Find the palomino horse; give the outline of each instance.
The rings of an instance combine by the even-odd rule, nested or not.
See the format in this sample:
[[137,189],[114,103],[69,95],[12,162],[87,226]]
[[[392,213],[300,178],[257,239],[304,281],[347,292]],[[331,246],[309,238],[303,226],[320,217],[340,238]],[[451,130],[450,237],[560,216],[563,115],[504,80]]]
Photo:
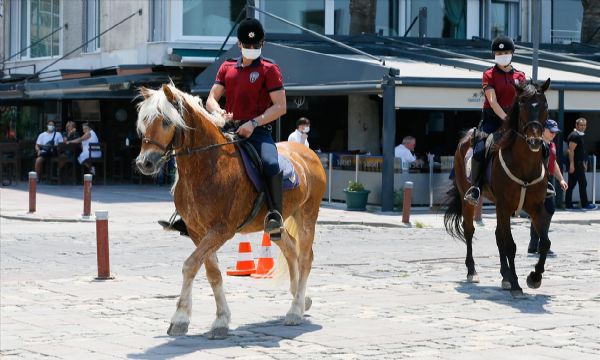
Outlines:
[[[258,193],[246,175],[240,154],[234,145],[222,133],[219,128],[225,124],[223,119],[209,113],[202,105],[200,99],[180,91],[171,83],[157,90],[140,89],[144,99],[138,106],[137,129],[143,136],[141,151],[136,160],[136,165],[144,175],[156,174],[169,156],[176,156],[178,178],[173,190],[176,209],[187,225],[190,236],[196,247],[183,264],[183,285],[176,309],[167,334],[175,336],[186,334],[190,320],[192,305],[191,289],[193,281],[201,265],[205,264],[207,277],[213,291],[216,303],[217,316],[208,335],[211,339],[227,336],[230,319],[230,312],[225,297],[216,251],[237,232],[244,233],[263,231],[263,220],[267,210],[264,206],[252,222],[238,230],[250,213]],[[277,144],[279,152],[290,159],[300,179],[300,186],[284,193],[283,212],[285,230],[277,244],[287,260],[293,302],[283,322],[287,325],[298,325],[311,304],[310,298],[305,298],[307,280],[313,261],[313,243],[317,218],[321,200],[325,191],[326,176],[319,158],[313,151],[301,144],[284,142]]]
[[[541,135],[548,116],[548,105],[544,93],[550,85],[550,78],[541,87],[531,84],[521,87],[517,86],[518,95],[510,113],[502,128],[503,136],[492,151],[491,178],[483,187],[483,195],[496,204],[497,225],[495,234],[500,257],[502,281],[502,288],[511,290],[513,297],[523,297],[523,291],[519,285],[514,261],[516,248],[511,232],[510,218],[515,211],[522,208],[530,215],[535,229],[540,236],[540,255],[534,271],[527,276],[527,285],[531,288],[538,288],[541,284],[545,261],[550,245],[548,230],[550,218],[543,205],[546,194],[547,180],[541,149],[543,141]],[[455,176],[452,187],[448,193],[449,197],[448,208],[445,213],[444,220],[447,232],[452,236],[465,242],[467,247],[466,266],[468,270],[467,282],[479,282],[472,254],[474,207],[463,200],[464,194],[469,187],[465,167],[465,156],[471,145],[472,132],[461,140],[455,153],[454,164]]]

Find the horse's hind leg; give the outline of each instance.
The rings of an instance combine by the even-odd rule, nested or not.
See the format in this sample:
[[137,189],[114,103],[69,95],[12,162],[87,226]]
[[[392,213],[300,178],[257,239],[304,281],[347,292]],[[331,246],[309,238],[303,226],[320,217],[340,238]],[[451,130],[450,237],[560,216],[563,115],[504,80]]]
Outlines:
[[[286,220],[286,231],[282,233],[282,237],[279,241],[275,242],[279,247],[287,262],[290,281],[290,291],[295,301],[298,290],[299,269],[298,252],[296,246],[296,238],[292,235],[296,232],[288,228],[289,220]],[[298,310],[294,311],[295,308],[293,303],[292,307],[286,316],[285,325],[294,325],[291,320],[289,322],[287,318],[295,318],[295,316],[290,314],[298,313]],[[296,228],[295,223],[292,227]]]
[[[548,230],[551,219],[551,215],[542,208],[540,206],[540,210],[536,213],[532,213],[532,222],[535,229],[539,235],[540,242],[539,243],[539,258],[534,271],[529,274],[527,278],[527,284],[529,288],[538,289],[541,285],[543,272],[545,271],[544,267],[548,251],[549,251],[551,243],[548,237]],[[553,200],[545,200],[549,202]]]
[[463,201],[463,227],[467,249],[467,253],[465,261],[465,264],[468,270],[467,277],[467,282],[479,283],[479,277],[475,269],[475,263],[473,258],[472,249],[472,241],[475,229],[473,224],[474,214],[475,208]]
[[216,318],[212,324],[210,332],[207,336],[211,339],[223,339],[227,337],[231,313],[228,306],[223,288],[223,282],[221,273],[218,264],[217,254],[215,253],[209,257],[204,261],[207,278],[212,288],[215,299],[217,311],[216,312]]

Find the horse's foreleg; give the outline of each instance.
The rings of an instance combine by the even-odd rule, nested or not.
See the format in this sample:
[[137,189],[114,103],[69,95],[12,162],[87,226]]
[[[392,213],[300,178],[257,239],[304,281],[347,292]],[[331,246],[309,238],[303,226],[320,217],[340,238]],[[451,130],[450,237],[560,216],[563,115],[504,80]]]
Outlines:
[[479,283],[479,277],[475,269],[475,263],[473,258],[472,247],[472,241],[475,229],[473,222],[474,216],[474,212],[475,208],[463,201],[463,207],[462,205],[463,213],[463,225],[462,223],[467,249],[467,253],[465,261],[465,264],[468,270],[467,277],[467,282]]
[[216,312],[216,318],[212,324],[210,332],[207,336],[211,339],[223,339],[227,337],[231,315],[226,299],[223,287],[222,275],[218,266],[218,261],[216,253],[214,253],[206,259],[204,263],[208,280],[212,288],[215,299],[217,311]]
[[[510,291],[512,296],[516,298],[523,296],[522,288],[519,286],[514,259],[516,254],[516,245],[512,236],[510,225],[510,214],[505,212],[499,212],[497,216],[498,223],[497,232],[497,239],[500,234],[504,252],[508,261],[509,275],[509,281],[511,286]],[[504,281],[504,274],[503,276],[503,283]]]
[[195,252],[186,259],[182,268],[183,280],[182,289],[177,304],[177,309],[171,319],[171,323],[167,332],[169,336],[182,336],[187,333],[192,310],[192,298],[191,294],[193,281],[202,263],[194,256]]
[[549,251],[551,243],[548,237],[548,229],[550,224],[551,216],[541,206],[540,209],[536,214],[532,214],[532,222],[535,229],[539,236],[539,258],[534,271],[529,274],[527,278],[527,286],[534,289],[540,288],[542,280],[542,275],[544,271],[544,267],[548,251]]
[[[500,217],[497,215],[497,227],[495,232],[497,248],[498,248],[500,261],[500,272],[502,276],[501,288],[505,290],[509,290],[512,288],[510,280],[510,271],[508,263],[507,254],[505,250],[504,243],[507,236],[504,229],[505,229],[507,225],[501,225]],[[510,217],[508,223],[508,228],[510,228]]]

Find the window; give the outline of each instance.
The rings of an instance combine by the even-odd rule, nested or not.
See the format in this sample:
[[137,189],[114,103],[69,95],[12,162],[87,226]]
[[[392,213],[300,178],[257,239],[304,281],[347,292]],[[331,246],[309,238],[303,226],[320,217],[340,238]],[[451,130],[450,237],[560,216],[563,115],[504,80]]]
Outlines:
[[490,31],[492,39],[500,35],[506,35],[513,38],[517,38],[519,34],[518,29],[519,15],[518,2],[510,1],[493,0],[491,4],[491,16]]
[[[467,7],[466,0],[413,0],[409,2],[407,11],[408,17],[405,21],[408,27],[419,13],[419,9],[424,7],[427,8],[427,31],[426,36],[432,38],[447,38],[466,39],[466,29]],[[407,36],[419,37],[419,25],[418,19]]]
[[[377,33],[380,31],[386,36],[398,36],[398,1],[394,0],[376,0],[375,17],[375,27],[374,32]],[[351,19],[350,12],[350,0],[334,0],[334,4],[335,8],[334,13],[334,28],[335,34],[346,35],[350,34],[350,23]]]
[[[286,1],[276,0],[264,0],[260,2],[260,7],[266,11],[274,14],[287,20],[300,25],[316,32],[323,34],[325,31],[325,0],[290,0]],[[263,24],[269,33],[302,33],[303,31],[295,27],[286,24],[278,20],[265,15],[261,20],[263,20]]]
[[[84,7],[85,25],[85,29],[84,34],[85,38],[84,41],[88,41],[99,35],[100,31],[100,0],[85,0]],[[100,48],[100,39],[98,36],[94,41],[90,41],[85,47],[85,52],[94,52]]]
[[21,0],[21,48],[32,47],[22,54],[32,58],[51,56],[56,56],[60,54],[60,38],[61,32],[56,30],[61,26],[60,21],[60,0]]
[[572,42],[580,42],[580,33],[583,14],[583,9],[581,0],[553,0],[552,5],[552,30],[551,28],[552,43],[561,43],[568,44]]
[[233,25],[236,18],[247,2],[244,0],[173,0],[168,2],[172,5],[173,16],[172,27],[173,40],[183,39],[190,40],[200,37],[220,37],[216,41],[227,36]]

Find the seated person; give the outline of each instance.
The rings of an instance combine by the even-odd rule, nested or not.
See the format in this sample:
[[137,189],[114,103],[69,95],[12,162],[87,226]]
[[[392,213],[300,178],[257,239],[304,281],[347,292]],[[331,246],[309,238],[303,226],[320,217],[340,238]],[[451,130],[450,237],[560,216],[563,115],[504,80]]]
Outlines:
[[290,142],[296,142],[302,144],[309,148],[308,138],[308,134],[310,130],[310,120],[305,117],[301,117],[296,124],[296,130],[289,135],[288,140]]
[[414,154],[414,150],[416,146],[416,138],[412,136],[407,136],[403,138],[403,139],[401,144],[395,147],[395,157],[402,159],[403,168],[408,168],[410,163],[416,162],[418,160]]
[[44,160],[53,156],[57,156],[57,145],[63,142],[63,138],[61,134],[55,130],[55,122],[52,120],[47,120],[47,131],[40,133],[38,137],[36,142],[35,147],[37,158],[36,158],[34,167],[36,172],[39,176],[41,173],[42,167]]
[[[81,143],[82,147],[82,151],[77,158],[79,163],[83,166],[85,173],[89,173],[95,176],[95,169],[88,160],[90,156],[89,143],[99,143],[99,140],[95,132],[90,127],[88,123],[83,123],[82,126],[83,132],[84,134],[80,137],[76,139],[67,141],[67,144],[77,143]],[[99,151],[92,151],[91,156],[93,158],[98,158],[102,157],[102,153]]]

